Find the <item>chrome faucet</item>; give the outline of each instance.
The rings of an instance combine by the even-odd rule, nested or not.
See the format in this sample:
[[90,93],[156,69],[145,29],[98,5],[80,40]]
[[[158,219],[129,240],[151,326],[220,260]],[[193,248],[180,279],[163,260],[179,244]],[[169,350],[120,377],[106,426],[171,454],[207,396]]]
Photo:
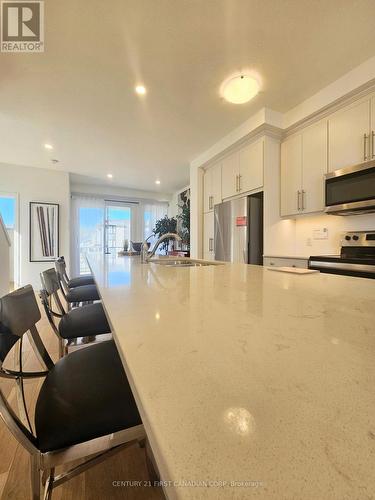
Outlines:
[[141,262],[147,262],[155,255],[156,251],[161,243],[165,240],[168,239],[174,239],[181,242],[182,240],[180,236],[178,234],[174,233],[167,233],[163,235],[162,235],[156,242],[151,252],[149,252],[148,243],[147,245],[147,240],[153,236],[154,235],[151,235],[143,242],[141,250]]

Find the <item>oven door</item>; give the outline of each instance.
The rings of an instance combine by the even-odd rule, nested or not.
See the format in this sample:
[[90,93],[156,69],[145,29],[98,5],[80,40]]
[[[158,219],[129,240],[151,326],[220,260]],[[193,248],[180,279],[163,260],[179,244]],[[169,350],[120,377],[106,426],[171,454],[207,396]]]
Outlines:
[[326,175],[325,186],[326,212],[330,214],[341,215],[351,215],[375,212],[375,161],[371,161],[363,164],[334,171]]

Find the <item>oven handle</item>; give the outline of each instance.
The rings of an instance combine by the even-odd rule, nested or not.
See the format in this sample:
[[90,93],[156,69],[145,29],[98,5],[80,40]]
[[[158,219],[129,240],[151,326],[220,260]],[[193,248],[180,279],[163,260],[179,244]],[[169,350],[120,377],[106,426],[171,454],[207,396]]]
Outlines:
[[309,268],[316,269],[322,268],[327,269],[347,270],[350,271],[366,272],[368,273],[375,274],[375,265],[354,264],[346,263],[335,262],[321,261],[314,260],[309,262]]

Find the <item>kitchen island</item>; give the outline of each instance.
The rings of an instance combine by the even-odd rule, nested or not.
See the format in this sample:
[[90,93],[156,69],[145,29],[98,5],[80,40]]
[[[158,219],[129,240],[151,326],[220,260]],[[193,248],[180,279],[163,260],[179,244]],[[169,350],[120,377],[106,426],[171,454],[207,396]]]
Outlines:
[[89,261],[155,457],[167,498],[190,499],[252,498],[272,500],[290,499],[309,500],[375,499],[375,280],[321,274],[297,275],[272,272],[263,267],[234,264],[179,268],[150,263],[142,264],[138,257],[121,257],[107,255],[90,257]]

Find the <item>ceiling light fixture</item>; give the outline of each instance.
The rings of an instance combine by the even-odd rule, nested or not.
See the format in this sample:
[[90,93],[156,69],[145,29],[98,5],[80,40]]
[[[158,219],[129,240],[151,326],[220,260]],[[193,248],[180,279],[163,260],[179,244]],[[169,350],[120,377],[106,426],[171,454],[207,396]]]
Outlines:
[[108,173],[107,176],[107,178],[112,179],[113,178],[113,174]]
[[252,76],[246,73],[242,73],[231,77],[224,81],[221,87],[220,92],[223,98],[229,102],[236,104],[242,104],[248,102],[258,94],[260,87],[258,80]]
[[146,86],[141,85],[137,85],[135,88],[136,93],[139,95],[145,95],[147,91],[145,87]]
[[161,181],[159,180],[155,180],[155,184],[160,185],[161,183]]
[[45,145],[44,143],[44,148],[48,150],[53,150],[53,146],[50,144],[46,143]]

